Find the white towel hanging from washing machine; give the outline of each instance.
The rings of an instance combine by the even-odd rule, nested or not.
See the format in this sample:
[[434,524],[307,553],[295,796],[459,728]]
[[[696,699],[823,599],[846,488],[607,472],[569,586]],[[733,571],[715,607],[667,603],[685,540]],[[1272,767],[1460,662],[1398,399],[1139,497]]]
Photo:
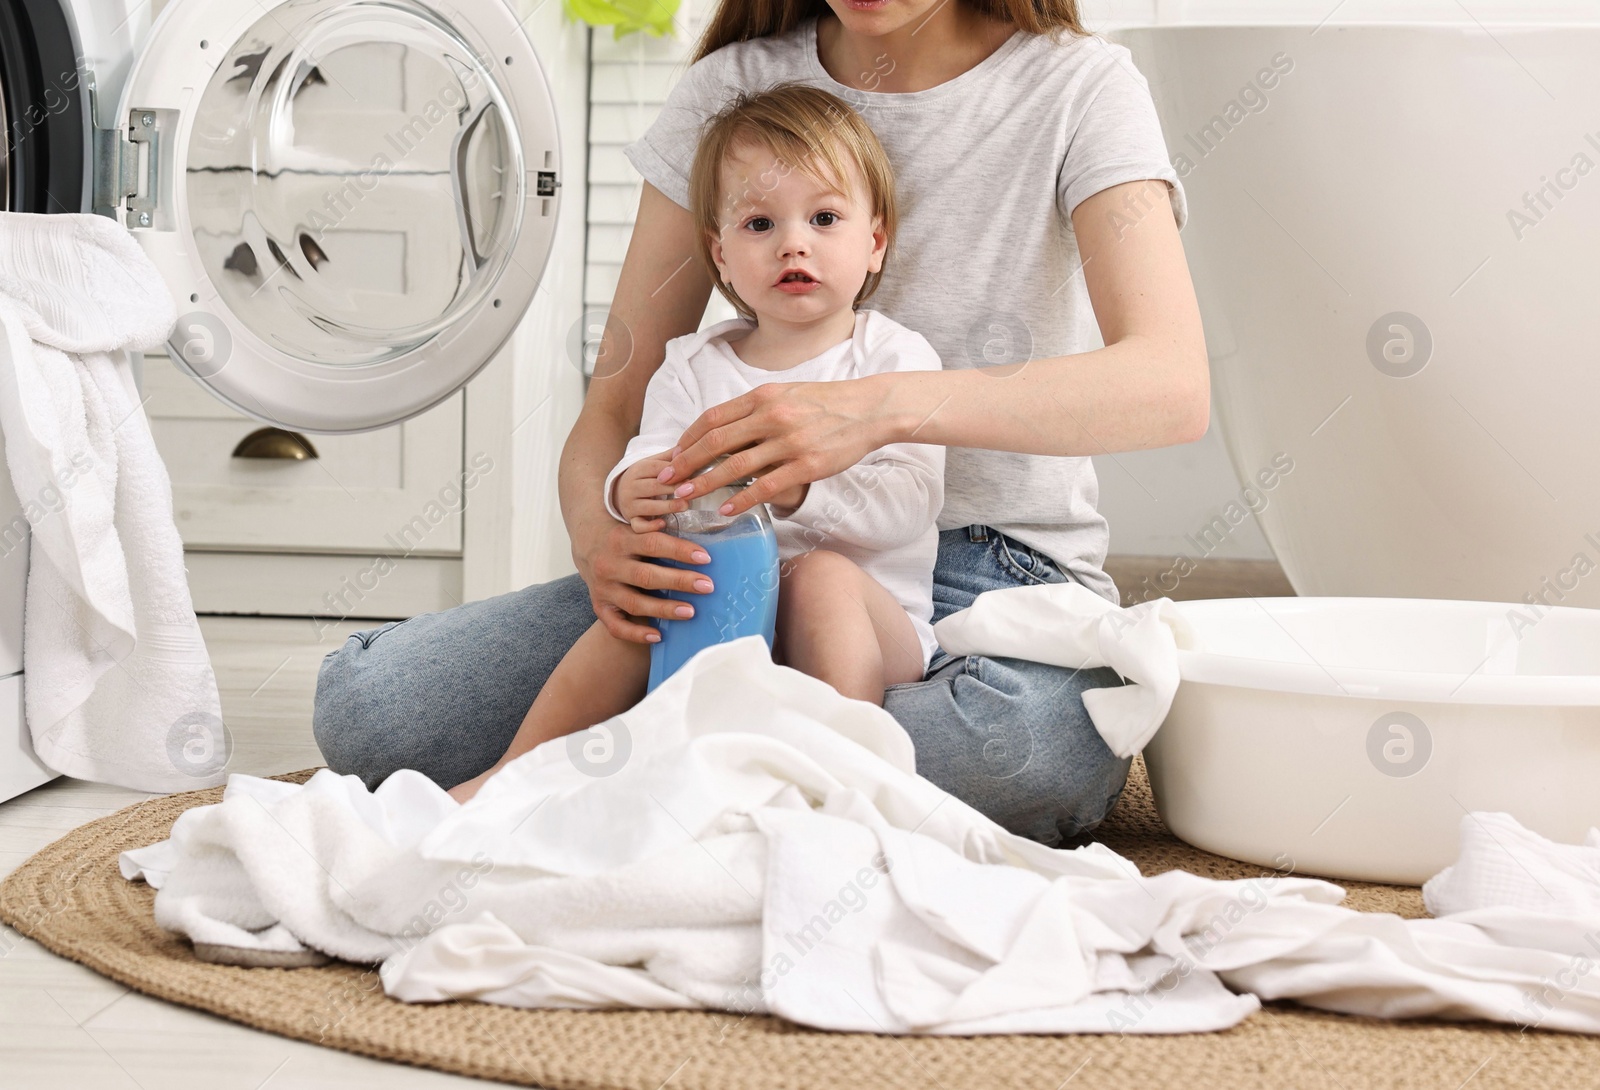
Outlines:
[[153,441],[136,389],[127,352],[160,346],[175,321],[174,306],[157,271],[129,233],[113,220],[89,214],[51,215],[0,212],[0,422],[10,476],[32,531],[23,637],[25,714],[36,754],[49,768],[66,775],[148,791],[190,790],[223,782],[227,755],[214,673],[193,611],[172,504],[170,479]]

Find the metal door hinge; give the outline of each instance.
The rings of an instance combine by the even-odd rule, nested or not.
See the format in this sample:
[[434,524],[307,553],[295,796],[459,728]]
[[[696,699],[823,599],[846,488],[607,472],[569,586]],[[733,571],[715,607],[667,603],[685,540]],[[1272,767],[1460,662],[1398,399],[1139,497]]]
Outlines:
[[136,109],[130,112],[126,129],[94,129],[93,211],[114,218],[119,207],[126,205],[125,225],[131,228],[153,226],[160,210],[162,134],[156,111]]

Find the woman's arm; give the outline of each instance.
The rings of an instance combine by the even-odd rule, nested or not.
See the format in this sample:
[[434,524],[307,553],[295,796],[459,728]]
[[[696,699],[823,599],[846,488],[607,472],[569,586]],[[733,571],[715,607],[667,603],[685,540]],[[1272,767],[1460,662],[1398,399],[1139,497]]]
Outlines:
[[1051,455],[1086,455],[1144,449],[1194,441],[1205,433],[1209,416],[1209,371],[1198,307],[1164,181],[1146,180],[1115,185],[1082,201],[1072,213],[1084,278],[1106,347],[1090,352],[989,368],[878,375],[843,382],[770,384],[708,410],[684,433],[672,480],[680,481],[721,452],[738,451],[696,483],[696,492],[712,489],[746,474],[761,473],[756,483],[733,499],[733,511],[741,511],[793,485],[834,475],[888,442],[916,442]]
[[645,182],[640,205],[585,402],[563,448],[559,472],[559,501],[571,542],[574,562],[588,587],[597,617],[614,637],[642,642],[657,629],[629,617],[669,617],[677,603],[640,590],[668,588],[697,594],[692,582],[701,574],[651,563],[649,558],[670,558],[685,564],[693,563],[694,544],[660,531],[639,534],[610,515],[603,501],[603,483],[638,428],[647,381],[663,360],[666,341],[697,330],[713,285],[696,256],[692,215]]
[[1209,416],[1209,370],[1199,310],[1164,181],[1148,180],[1114,186],[1080,202],[1072,217],[1086,286],[1106,347],[1095,351],[992,368],[918,376],[892,392],[890,412],[897,418],[890,434],[915,431],[921,441],[1050,455],[1089,455],[1145,449],[1195,441],[1205,434]]

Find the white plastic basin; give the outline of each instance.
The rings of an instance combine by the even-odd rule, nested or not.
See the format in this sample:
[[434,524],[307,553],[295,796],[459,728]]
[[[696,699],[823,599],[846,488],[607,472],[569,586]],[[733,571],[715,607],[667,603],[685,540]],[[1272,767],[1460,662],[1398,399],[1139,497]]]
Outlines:
[[1193,600],[1179,605],[1195,632],[1195,646],[1178,652],[1181,681],[1168,717],[1144,751],[1157,810],[1175,835],[1201,849],[1267,867],[1338,878],[1418,885],[1456,859],[1460,819],[1472,810],[1503,811],[1546,838],[1575,843],[1600,822],[1600,610],[1452,600],[1338,597]]

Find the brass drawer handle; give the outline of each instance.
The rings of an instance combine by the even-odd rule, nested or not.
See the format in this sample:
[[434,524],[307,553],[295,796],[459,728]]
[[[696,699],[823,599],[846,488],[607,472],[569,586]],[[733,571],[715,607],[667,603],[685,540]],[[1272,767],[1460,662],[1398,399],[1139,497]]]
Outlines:
[[318,452],[305,437],[294,432],[271,426],[258,429],[243,438],[232,452],[232,457],[302,460],[318,458]]

